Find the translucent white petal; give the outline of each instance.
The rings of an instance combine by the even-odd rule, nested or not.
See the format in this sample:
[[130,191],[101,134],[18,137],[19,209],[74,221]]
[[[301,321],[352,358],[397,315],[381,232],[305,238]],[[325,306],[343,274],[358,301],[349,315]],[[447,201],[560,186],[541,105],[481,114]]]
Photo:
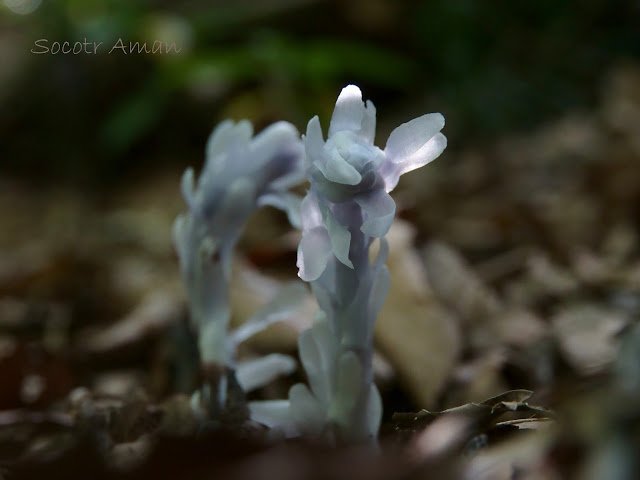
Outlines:
[[226,150],[228,141],[231,137],[230,133],[234,126],[234,122],[230,120],[225,120],[216,126],[208,139],[205,152],[206,152],[207,161],[212,157],[214,157],[222,153]]
[[269,205],[284,211],[287,215],[289,222],[296,228],[302,228],[301,207],[302,199],[298,195],[287,192],[271,192],[260,196],[258,199],[257,204],[259,206]]
[[246,120],[241,120],[235,124],[233,128],[229,133],[227,139],[229,143],[227,146],[227,149],[237,145],[247,146],[251,140],[254,131],[253,126],[250,121]]
[[417,151],[409,157],[400,162],[401,167],[400,174],[401,175],[427,164],[439,156],[443,152],[447,145],[447,139],[442,133],[438,133]]
[[329,414],[329,419],[338,423],[342,424],[346,423],[352,414],[363,385],[363,371],[361,363],[356,354],[350,351],[348,351],[341,355],[338,365],[338,372],[336,388],[336,395],[331,407]]
[[181,213],[174,221],[172,229],[172,236],[176,249],[176,251],[181,262],[186,262],[188,254],[188,217]]
[[327,317],[321,314],[316,316],[311,332],[314,341],[316,345],[318,354],[320,358],[320,370],[322,373],[324,382],[320,387],[318,392],[314,391],[319,399],[323,404],[327,405],[332,395],[332,383],[336,370],[336,366],[338,347],[337,339],[331,331]]
[[347,130],[355,132],[360,131],[363,121],[363,117],[365,108],[362,99],[362,95],[360,89],[354,85],[347,85],[341,92],[336,102],[329,129],[329,137],[340,131]]
[[298,138],[299,134],[295,126],[288,122],[284,121],[278,121],[278,122],[271,124],[255,136],[251,144],[251,151],[262,152],[268,157],[273,155],[279,148],[282,144],[294,139]]
[[373,323],[374,322],[386,298],[389,291],[391,282],[388,268],[385,265],[381,266],[376,275],[371,291],[369,303],[370,317]]
[[225,165],[226,162],[244,148],[248,148],[253,132],[253,126],[249,121],[243,120],[235,124],[228,120],[219,124],[215,129],[209,138],[206,148],[206,161],[203,171],[210,171],[219,174],[223,167],[232,166],[238,167],[237,162],[232,162],[228,165]]
[[352,165],[340,155],[337,149],[333,148],[325,153],[326,157],[324,158],[325,162],[319,161],[315,162],[314,164],[322,173],[326,179],[332,182],[348,185],[357,185],[362,179],[361,175],[356,168]]
[[325,425],[326,413],[317,400],[304,384],[296,384],[289,390],[290,411],[298,429],[303,434],[309,436],[319,436]]
[[311,283],[312,291],[320,308],[328,315],[332,315],[335,310],[335,305],[336,301],[335,294],[330,291],[334,284],[335,268],[338,259],[330,259],[324,272],[317,280]]
[[351,234],[347,229],[338,222],[329,208],[323,211],[323,217],[331,243],[334,255],[339,261],[350,268],[354,268],[353,264],[349,258]]
[[239,362],[236,366],[236,379],[244,392],[249,392],[265,385],[279,377],[293,373],[296,369],[297,364],[294,358],[287,355],[279,354],[272,354],[256,359]]
[[366,165],[377,160],[374,149],[361,143],[355,142],[349,145],[348,154],[348,162],[362,174],[365,171],[375,168],[375,163],[370,166]]
[[287,122],[281,121],[268,126],[251,141],[250,148],[252,156],[252,168],[259,168],[267,162],[277,161],[282,157],[284,152],[294,162],[297,160],[296,143],[300,142],[297,129],[291,124]]
[[303,138],[304,143],[307,155],[309,161],[313,161],[321,156],[324,145],[324,141],[321,127],[318,116],[316,115],[308,122],[306,134]]
[[361,228],[362,232],[369,236],[378,238],[383,237],[387,234],[395,216],[396,206],[392,197],[386,192],[380,189],[376,189],[368,192],[357,195],[354,199],[358,203],[365,213],[365,220]]
[[269,401],[259,401],[249,402],[248,405],[251,419],[270,428],[282,430],[286,437],[290,438],[300,435],[290,412],[290,402],[287,400],[271,400]]
[[318,205],[317,197],[313,191],[309,191],[302,201],[301,208],[301,222],[303,231],[306,231],[322,225],[322,214]]
[[239,236],[255,207],[256,185],[247,177],[240,177],[231,183],[224,197],[215,214],[213,221],[216,229],[224,237],[225,246],[229,246],[237,241]]
[[309,179],[313,188],[318,194],[321,197],[334,203],[338,203],[346,201],[350,199],[352,195],[348,188],[343,184],[328,181],[321,171],[313,165],[309,170]]
[[312,328],[301,333],[298,342],[300,359],[306,373],[310,387],[321,404],[326,406],[328,404],[330,389],[329,387],[330,383],[329,373],[324,368],[322,360],[322,354],[312,332]]
[[321,357],[316,343],[312,333],[311,329],[307,329],[300,334],[298,341],[299,357],[306,373],[309,378],[310,382],[315,380],[315,378],[322,375]]
[[447,145],[447,139],[443,134],[437,133],[425,144],[417,151],[411,155],[400,160],[396,163],[385,161],[380,169],[380,173],[384,179],[385,183],[385,189],[388,193],[395,188],[401,175],[408,172],[423,166],[435,159],[443,152]]
[[385,152],[389,160],[394,163],[401,161],[405,158],[414,154],[438,132],[443,128],[445,123],[444,118],[440,113],[433,113],[423,115],[401,125],[394,129],[390,135],[385,148]]
[[366,100],[366,107],[364,112],[361,129],[361,135],[366,139],[369,144],[373,144],[375,139],[376,121],[376,110],[374,104],[370,100]]
[[297,259],[298,275],[302,280],[309,282],[318,279],[325,269],[331,253],[331,242],[327,230],[323,227],[316,227],[305,233],[298,247]]
[[332,370],[337,356],[338,346],[338,342],[334,334],[331,330],[327,316],[321,310],[314,319],[313,325],[311,330],[313,338],[317,346],[321,358],[322,370],[328,372]]
[[229,320],[229,313],[227,308],[223,309],[207,312],[207,316],[198,327],[198,343],[200,351],[200,356],[203,363],[208,362],[223,365],[229,365],[232,361],[232,355],[230,351],[227,336],[227,327]]
[[195,185],[194,172],[193,168],[189,167],[185,171],[181,179],[181,191],[184,199],[187,204],[192,211],[195,207]]
[[373,437],[377,436],[381,421],[383,410],[382,401],[378,390],[375,384],[372,384],[371,386],[367,404],[367,420],[368,434]]
[[375,260],[372,265],[372,270],[376,270],[382,266],[383,266],[386,261],[388,257],[389,251],[389,244],[385,237],[379,237],[379,250]]

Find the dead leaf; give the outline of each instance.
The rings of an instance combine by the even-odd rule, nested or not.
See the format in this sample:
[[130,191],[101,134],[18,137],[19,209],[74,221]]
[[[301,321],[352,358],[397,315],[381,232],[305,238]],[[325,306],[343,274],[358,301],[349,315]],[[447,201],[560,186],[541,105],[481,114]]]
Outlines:
[[618,342],[615,337],[629,321],[625,316],[617,311],[605,308],[596,304],[585,303],[566,307],[553,316],[551,320],[554,335],[568,362],[580,373],[586,375],[599,372],[612,363],[618,352]]
[[439,305],[432,292],[427,286],[426,275],[418,254],[412,245],[415,232],[409,224],[396,220],[387,237],[390,244],[390,256],[387,263],[391,277],[391,288],[386,301],[378,317],[375,328],[375,337],[376,343],[393,366],[402,383],[406,386],[412,397],[419,405],[433,405],[451,372],[458,357],[461,345],[461,337],[457,320]]

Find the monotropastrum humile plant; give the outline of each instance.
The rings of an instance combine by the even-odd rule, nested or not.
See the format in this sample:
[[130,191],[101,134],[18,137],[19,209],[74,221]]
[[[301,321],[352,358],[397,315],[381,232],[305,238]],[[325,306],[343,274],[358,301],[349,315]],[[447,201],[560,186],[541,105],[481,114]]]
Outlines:
[[179,216],[174,223],[173,235],[179,259],[181,272],[187,291],[192,323],[197,332],[203,384],[193,398],[194,409],[215,420],[224,420],[228,414],[243,415],[245,409],[242,392],[242,382],[256,387],[262,385],[256,375],[269,378],[281,371],[289,373],[294,362],[287,358],[277,355],[268,356],[261,362],[246,363],[244,371],[245,382],[240,381],[235,360],[236,345],[272,323],[285,317],[289,309],[301,295],[301,287],[295,284],[285,288],[272,304],[262,310],[235,332],[227,332],[231,314],[229,303],[229,288],[234,247],[251,215],[260,205],[273,205],[286,210],[293,224],[299,224],[299,199],[287,191],[290,186],[300,183],[303,178],[303,149],[297,130],[290,124],[278,121],[253,138],[253,127],[247,120],[236,123],[226,121],[219,124],[211,135],[206,148],[206,161],[196,187],[193,169],[186,169],[182,179],[182,192],[188,207],[188,212]]
[[[227,332],[230,315],[228,292],[232,251],[251,212],[259,206],[269,204],[286,210],[291,223],[303,230],[297,260],[299,278],[309,283],[319,306],[311,327],[299,336],[299,356],[310,385],[296,384],[290,389],[288,400],[251,402],[248,407],[252,419],[293,436],[323,437],[331,442],[374,442],[382,414],[381,400],[372,378],[373,326],[388,292],[391,278],[385,264],[388,252],[386,235],[394,219],[396,206],[391,194],[401,175],[436,159],[446,147],[446,138],[440,132],[445,123],[442,114],[426,114],[401,125],[391,132],[384,149],[375,146],[376,110],[371,100],[364,103],[359,88],[352,84],[343,89],[337,100],[325,141],[318,117],[311,118],[302,142],[293,126],[284,122],[275,123],[251,140],[252,128],[248,122],[223,122],[212,135],[207,148],[207,160],[195,190],[193,170],[185,172],[181,188],[190,211],[176,220],[174,233],[193,324],[197,331],[204,382],[194,398],[194,408],[204,409],[212,420],[233,410],[246,412],[246,405],[236,378],[235,346],[241,339],[288,314],[299,293],[293,285],[253,320],[235,332]],[[290,368],[285,358],[251,370],[269,378]],[[302,201],[286,190],[306,178],[310,185]],[[377,256],[371,261],[369,252],[375,239],[380,240]]]

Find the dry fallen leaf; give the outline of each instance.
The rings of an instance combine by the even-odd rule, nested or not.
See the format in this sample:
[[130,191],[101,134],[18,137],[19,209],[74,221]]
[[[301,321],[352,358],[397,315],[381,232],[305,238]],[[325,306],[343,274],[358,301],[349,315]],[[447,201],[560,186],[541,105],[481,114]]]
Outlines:
[[568,362],[579,372],[586,375],[599,372],[611,364],[617,355],[618,343],[615,337],[628,322],[627,318],[618,311],[604,308],[596,304],[585,303],[566,307],[553,316],[551,320],[554,335],[560,347]]
[[466,263],[462,257],[451,247],[443,243],[431,242],[426,248],[424,253],[426,269],[430,284],[438,298],[446,305],[456,311],[466,323],[472,323],[481,322],[497,314],[502,308],[500,301],[494,292],[488,288]]
[[390,256],[387,263],[391,277],[391,288],[386,301],[379,315],[375,328],[375,342],[383,352],[416,403],[422,406],[432,406],[441,392],[458,358],[461,346],[461,336],[456,318],[441,307],[428,286],[424,269],[418,253],[413,247],[414,230],[408,223],[396,220],[387,237],[390,244]]

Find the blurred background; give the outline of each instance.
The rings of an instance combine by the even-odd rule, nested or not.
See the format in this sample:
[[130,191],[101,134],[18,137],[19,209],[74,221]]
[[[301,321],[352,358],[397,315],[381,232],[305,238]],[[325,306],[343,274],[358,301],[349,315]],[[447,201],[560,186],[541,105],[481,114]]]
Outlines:
[[[313,0],[160,2],[3,0],[1,12],[2,31],[0,41],[3,62],[0,79],[2,170],[35,183],[67,183],[79,188],[112,188],[112,182],[168,166],[199,164],[205,138],[218,120],[248,118],[259,128],[277,119],[287,119],[302,129],[314,113],[327,121],[338,91],[349,82],[357,83],[380,110],[380,139],[398,123],[430,110],[445,114],[451,150],[531,128],[570,109],[593,107],[602,93],[604,78],[614,65],[639,56],[638,3],[632,0],[563,2],[553,1],[526,2],[453,0],[411,1],[357,0],[346,2]],[[37,40],[104,42],[96,54],[31,54]],[[182,50],[176,55],[107,53],[120,37],[127,46],[129,41],[174,42]]]
[[[432,165],[403,177],[395,194],[400,220],[390,235],[395,256],[390,261],[394,285],[379,323],[377,373],[388,411],[447,407],[483,399],[514,387],[534,389],[538,403],[557,406],[576,395],[569,385],[612,379],[617,368],[629,378],[640,378],[637,356],[621,366],[620,339],[635,328],[640,311],[640,4],[637,0],[579,1],[433,0],[239,0],[231,1],[1,0],[0,11],[0,347],[0,408],[51,405],[80,385],[121,396],[135,388],[154,400],[195,386],[181,368],[192,360],[174,341],[193,342],[180,326],[187,316],[170,237],[171,222],[183,208],[177,185],[186,166],[201,167],[208,133],[223,119],[250,119],[258,130],[277,120],[289,120],[303,133],[309,118],[318,113],[325,132],[340,88],[355,82],[378,111],[377,145],[383,147],[392,128],[426,112],[444,113],[448,150]],[[254,218],[241,243],[234,294],[238,322],[274,291],[277,281],[295,277],[296,240],[281,213],[266,209]],[[277,329],[248,347],[247,355],[279,350],[295,355],[295,332],[305,321],[289,330]],[[33,54],[39,40],[102,43],[96,54]],[[118,42],[175,43],[180,53],[125,53],[110,48]],[[260,394],[264,397],[284,397],[286,384]]]

